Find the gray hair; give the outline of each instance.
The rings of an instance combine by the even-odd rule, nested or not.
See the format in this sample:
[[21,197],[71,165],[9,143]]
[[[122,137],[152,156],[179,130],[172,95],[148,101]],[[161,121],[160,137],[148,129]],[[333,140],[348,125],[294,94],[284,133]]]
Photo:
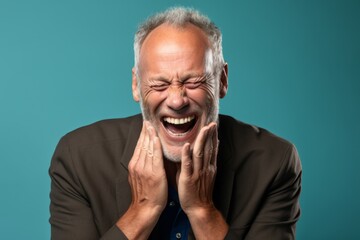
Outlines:
[[186,23],[190,23],[200,28],[207,36],[211,46],[212,54],[209,54],[210,59],[206,59],[206,71],[212,70],[212,72],[217,79],[225,63],[224,60],[222,50],[222,36],[220,31],[218,27],[207,17],[194,9],[181,7],[176,7],[168,9],[164,12],[157,13],[149,18],[143,23],[139,26],[138,30],[135,35],[134,42],[135,68],[138,75],[138,69],[140,50],[143,43],[148,34],[157,27],[164,23],[169,24],[176,27],[185,27]]

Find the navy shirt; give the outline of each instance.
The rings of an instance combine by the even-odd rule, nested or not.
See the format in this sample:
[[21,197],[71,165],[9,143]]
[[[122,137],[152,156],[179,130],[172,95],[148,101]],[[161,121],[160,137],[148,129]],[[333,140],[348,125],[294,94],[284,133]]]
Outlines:
[[160,217],[156,225],[149,238],[150,239],[170,239],[172,240],[187,239],[190,228],[190,223],[185,213],[181,208],[177,191],[173,188],[169,186],[168,195],[168,200],[167,205]]

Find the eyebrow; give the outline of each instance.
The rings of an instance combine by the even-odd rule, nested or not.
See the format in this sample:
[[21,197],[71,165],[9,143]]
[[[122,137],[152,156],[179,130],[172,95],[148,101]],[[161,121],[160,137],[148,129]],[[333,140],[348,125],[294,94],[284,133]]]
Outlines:
[[[189,72],[184,75],[179,77],[178,80],[179,82],[183,82],[190,78],[194,78],[196,77],[203,78],[207,76],[207,74],[206,73],[202,73],[200,74],[196,72]],[[149,81],[159,81],[168,82],[172,82],[172,80],[162,75],[158,75],[160,76],[157,76],[149,78]]]
[[152,82],[155,81],[169,82],[169,79],[163,76],[155,76],[157,77],[152,77],[148,79],[148,80]]

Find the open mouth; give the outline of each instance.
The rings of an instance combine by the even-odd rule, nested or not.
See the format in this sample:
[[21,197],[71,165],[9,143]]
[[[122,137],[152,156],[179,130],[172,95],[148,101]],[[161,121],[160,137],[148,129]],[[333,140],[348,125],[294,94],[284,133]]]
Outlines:
[[177,136],[183,136],[185,135],[192,130],[195,125],[196,121],[196,120],[195,116],[187,116],[189,117],[180,118],[164,117],[162,122],[166,130],[171,134]]

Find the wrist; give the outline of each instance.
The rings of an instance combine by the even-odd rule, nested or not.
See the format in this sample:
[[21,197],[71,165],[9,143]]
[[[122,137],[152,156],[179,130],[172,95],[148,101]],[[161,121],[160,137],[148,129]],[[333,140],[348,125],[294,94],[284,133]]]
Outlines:
[[188,217],[188,218],[197,219],[201,221],[203,219],[207,219],[215,214],[218,210],[212,205],[210,205],[204,206],[206,205],[199,207],[195,207],[189,208],[185,210],[184,211]]
[[212,206],[207,206],[199,208],[189,210],[187,214],[192,228],[195,235],[196,239],[200,240],[205,239],[203,240],[216,239],[224,239],[227,233],[229,227],[222,215],[215,207],[216,206],[210,205]]
[[129,239],[147,239],[151,232],[155,226],[161,214],[161,208],[152,208],[143,206],[139,207],[132,204],[123,216],[117,221],[116,225],[125,235]]

